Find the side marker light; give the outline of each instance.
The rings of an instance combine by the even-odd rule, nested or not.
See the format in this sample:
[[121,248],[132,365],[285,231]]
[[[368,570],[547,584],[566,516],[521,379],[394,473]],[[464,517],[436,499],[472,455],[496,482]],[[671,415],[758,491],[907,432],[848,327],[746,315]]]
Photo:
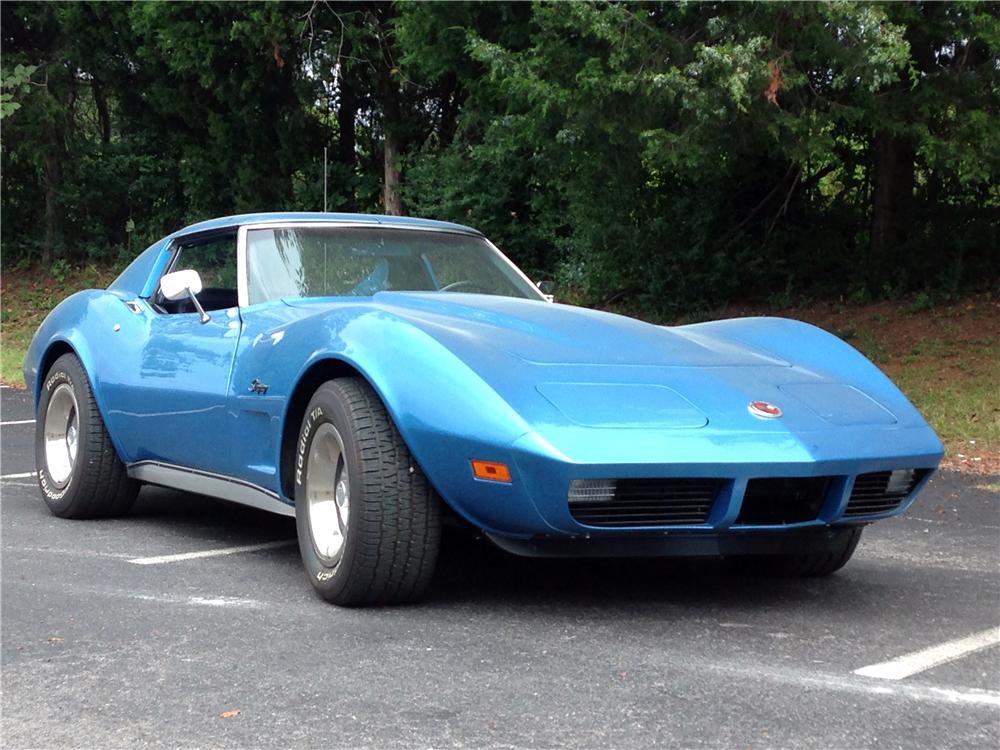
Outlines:
[[511,483],[511,475],[508,466],[502,463],[472,459],[471,462],[473,474],[476,479],[506,483]]

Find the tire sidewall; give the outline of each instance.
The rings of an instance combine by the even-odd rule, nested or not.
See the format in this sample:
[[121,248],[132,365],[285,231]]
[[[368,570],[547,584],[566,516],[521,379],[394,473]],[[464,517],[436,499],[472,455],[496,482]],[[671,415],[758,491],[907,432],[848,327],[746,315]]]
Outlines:
[[[83,437],[91,421],[89,391],[89,385],[84,374],[75,357],[71,355],[62,355],[53,365],[46,374],[41,391],[36,419],[35,441],[37,480],[46,502],[55,513],[63,512],[73,505],[81,483],[81,472],[88,463],[88,446]],[[75,460],[70,475],[65,484],[61,488],[52,478],[48,469],[45,448],[45,424],[48,407],[55,390],[62,384],[69,384],[76,400],[77,417],[80,433]]]
[[[358,542],[359,528],[362,522],[361,503],[361,469],[354,436],[347,413],[334,393],[334,387],[327,383],[317,391],[307,408],[296,445],[294,469],[294,492],[297,534],[300,551],[306,572],[315,588],[325,599],[337,599],[348,584]],[[306,490],[306,475],[309,455],[318,427],[328,423],[337,430],[343,443],[343,454],[351,480],[350,500],[351,512],[344,543],[339,560],[331,566],[320,558],[313,541]]]

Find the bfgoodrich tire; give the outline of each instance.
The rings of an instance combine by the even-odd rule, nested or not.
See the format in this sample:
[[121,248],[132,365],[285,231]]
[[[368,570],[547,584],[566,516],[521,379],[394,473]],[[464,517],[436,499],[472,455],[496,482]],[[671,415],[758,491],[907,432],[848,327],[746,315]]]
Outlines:
[[862,532],[862,527],[858,526],[845,533],[842,539],[830,549],[820,553],[791,555],[778,558],[775,562],[776,571],[786,576],[801,577],[821,577],[830,575],[843,567],[851,558],[860,540]]
[[306,573],[317,592],[328,601],[345,607],[402,603],[416,600],[424,593],[432,577],[440,542],[440,501],[412,457],[376,392],[367,383],[351,377],[328,381],[317,390],[307,408],[296,447],[295,498],[298,541]]
[[95,401],[89,381],[77,357],[72,354],[65,354],[57,359],[45,374],[36,417],[36,434],[35,441],[37,478],[46,502],[52,513],[59,517],[80,519],[118,516],[126,513],[134,502],[140,484],[127,476],[126,468],[118,457]]
[[827,576],[844,567],[851,558],[861,538],[862,526],[844,529],[835,541],[821,551],[797,554],[737,557],[729,559],[748,572],[768,575],[791,577],[820,577]]

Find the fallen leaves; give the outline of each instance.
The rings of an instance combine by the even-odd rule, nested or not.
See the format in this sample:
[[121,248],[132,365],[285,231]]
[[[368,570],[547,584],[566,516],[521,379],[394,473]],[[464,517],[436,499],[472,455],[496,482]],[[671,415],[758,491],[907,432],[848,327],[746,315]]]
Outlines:
[[768,102],[775,107],[779,107],[777,95],[779,91],[783,88],[784,82],[780,62],[776,60],[768,63],[768,68],[771,77],[767,87],[765,90],[764,95]]
[[220,717],[226,719],[235,717],[241,713],[241,709],[237,708],[233,708],[225,711],[221,713]]

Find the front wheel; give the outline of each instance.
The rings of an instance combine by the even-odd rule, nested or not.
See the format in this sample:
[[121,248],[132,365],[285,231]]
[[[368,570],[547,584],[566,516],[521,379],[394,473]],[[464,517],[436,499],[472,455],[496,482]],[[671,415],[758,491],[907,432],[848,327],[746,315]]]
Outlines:
[[99,411],[86,373],[75,354],[64,354],[56,360],[45,375],[38,406],[35,439],[37,478],[48,507],[55,516],[78,519],[119,516],[127,512],[135,499],[140,484],[128,477],[126,469],[117,454]]
[[366,382],[353,378],[337,378],[320,386],[306,409],[296,449],[295,478],[296,521],[300,551],[311,584],[326,601],[345,606],[403,603],[419,598],[428,587],[436,561],[440,540],[440,502],[413,458],[378,396]]

